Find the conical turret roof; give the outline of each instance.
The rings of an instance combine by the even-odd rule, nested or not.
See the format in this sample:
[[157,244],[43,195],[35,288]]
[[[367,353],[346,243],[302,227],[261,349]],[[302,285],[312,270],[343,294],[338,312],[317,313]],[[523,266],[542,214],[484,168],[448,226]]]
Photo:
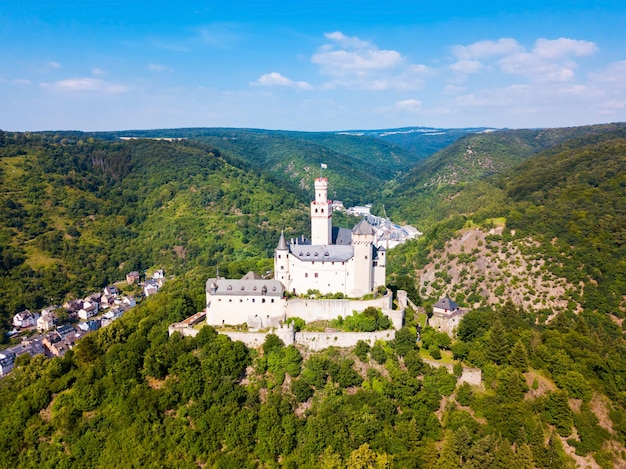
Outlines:
[[370,224],[366,219],[362,219],[353,229],[352,232],[353,234],[362,235],[372,235],[376,233]]
[[284,251],[288,250],[288,246],[285,239],[283,230],[281,230],[281,234],[279,240],[276,250],[279,250]]

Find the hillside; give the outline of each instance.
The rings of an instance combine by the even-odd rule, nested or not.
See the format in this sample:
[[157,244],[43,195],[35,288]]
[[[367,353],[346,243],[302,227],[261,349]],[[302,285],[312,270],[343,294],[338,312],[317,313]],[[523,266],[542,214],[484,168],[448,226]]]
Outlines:
[[176,274],[198,265],[214,270],[218,265],[224,274],[240,275],[252,268],[263,271],[274,246],[281,228],[296,233],[304,232],[305,217],[301,216],[306,198],[303,192],[290,190],[267,174],[262,174],[243,162],[223,156],[216,148],[204,144],[142,140],[120,142],[44,137],[40,135],[6,134],[0,150],[0,215],[2,222],[0,236],[2,253],[0,313],[4,325],[9,316],[24,308],[38,308],[61,300],[68,294],[78,295],[124,277],[126,272],[154,267]]
[[[589,309],[624,317],[626,313],[626,303],[623,293],[626,289],[626,272],[624,238],[626,222],[626,151],[623,129],[584,139],[571,140],[528,159],[520,166],[509,170],[498,177],[463,186],[457,192],[448,208],[457,208],[457,214],[439,223],[422,239],[391,253],[392,265],[397,265],[397,273],[407,273],[406,267],[412,265],[419,278],[422,295],[434,298],[445,293],[454,294],[471,305],[503,303],[508,297],[532,310],[549,309],[553,311]],[[474,238],[476,242],[467,244],[466,240]],[[497,232],[488,231],[498,225]]]
[[531,156],[569,142],[570,148],[622,134],[626,131],[626,124],[604,124],[600,125],[566,128],[525,130],[503,130],[469,134],[416,165],[410,172],[389,182],[383,190],[385,207],[394,219],[403,220],[425,228],[440,220],[472,209],[472,199],[479,197],[482,201],[480,205],[484,210],[499,204],[497,186],[492,191],[493,184],[484,185],[484,179],[490,176],[507,173]]
[[[473,308],[463,319],[454,338],[425,326],[416,343],[417,323],[424,317],[409,311],[394,340],[318,352],[285,346],[272,334],[261,348],[253,351],[206,326],[195,338],[167,335],[167,326],[203,308],[205,279],[219,266],[221,276],[239,276],[249,269],[264,272],[281,226],[289,233],[303,233],[308,195],[288,179],[262,170],[237,156],[240,152],[199,141],[102,141],[79,134],[0,134],[1,307],[5,316],[14,309],[117,279],[127,270],[163,267],[177,277],[112,324],[89,335],[62,358],[19,356],[12,374],[0,381],[0,467],[370,467],[434,469],[453,467],[591,468],[614,469],[626,466],[626,368],[625,311],[626,140],[621,129],[563,141],[498,174],[465,183],[443,180],[436,194],[443,198],[429,211],[432,220],[423,237],[388,252],[388,284],[406,288],[424,308],[445,293]],[[481,368],[482,384],[477,387],[458,381],[463,367]],[[394,208],[409,213],[416,207],[408,196]],[[268,148],[279,140],[264,142],[259,148]]]
[[219,148],[225,154],[248,163],[260,170],[269,172],[285,182],[303,190],[312,190],[312,179],[320,175],[320,167],[322,163],[329,167],[324,171],[336,193],[336,197],[351,205],[371,202],[382,184],[395,176],[397,172],[410,169],[419,158],[407,149],[372,137],[347,135],[339,133],[274,131],[255,129],[200,129],[162,129],[158,130],[99,133],[94,135],[104,138],[135,137],[158,138],[164,137],[183,138],[201,142]]

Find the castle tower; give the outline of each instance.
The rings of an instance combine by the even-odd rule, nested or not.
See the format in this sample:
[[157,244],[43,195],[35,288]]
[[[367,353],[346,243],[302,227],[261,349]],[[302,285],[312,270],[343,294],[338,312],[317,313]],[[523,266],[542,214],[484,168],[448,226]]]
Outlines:
[[331,201],[327,199],[328,187],[328,180],[325,178],[316,178],[314,183],[315,187],[315,200],[311,202],[311,241],[312,245],[332,245],[332,208]]
[[361,296],[371,292],[373,288],[373,259],[374,251],[373,246],[375,235],[374,229],[364,218],[352,229],[352,244],[354,247],[354,275],[353,294],[356,296]]
[[274,279],[280,281],[287,289],[289,286],[290,275],[289,270],[289,248],[286,242],[282,229],[278,244],[275,250],[274,265]]

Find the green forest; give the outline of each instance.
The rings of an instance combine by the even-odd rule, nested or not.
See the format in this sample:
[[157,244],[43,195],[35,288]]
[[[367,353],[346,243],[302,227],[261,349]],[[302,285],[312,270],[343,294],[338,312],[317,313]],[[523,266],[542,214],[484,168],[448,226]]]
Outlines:
[[[119,133],[0,133],[0,314],[3,336],[13,314],[24,308],[35,309],[98,289],[134,270],[164,269],[175,278],[112,324],[86,336],[62,358],[19,356],[14,370],[0,381],[0,467],[431,468],[617,468],[626,466],[626,347],[623,320],[626,316],[626,126],[619,124],[578,128],[462,133],[428,156],[414,151],[425,146],[405,133],[393,143],[372,137],[227,129],[181,129],[146,132],[145,137],[176,137],[184,140],[117,140]],[[394,222],[411,222],[425,234],[388,252],[388,287],[405,290],[421,311],[409,310],[393,341],[313,352],[284,344],[271,333],[261,348],[252,350],[205,326],[196,337],[168,336],[167,326],[204,308],[204,282],[219,269],[220,275],[238,278],[250,270],[262,273],[272,268],[271,258],[281,229],[289,236],[308,232],[307,218],[310,187],[321,163],[328,163],[330,184],[347,203],[375,202],[375,211],[384,207]],[[476,291],[476,306],[462,320],[453,338],[422,324],[435,298],[422,297],[418,285],[421,269],[469,227],[490,230],[495,219],[503,220],[505,230],[489,239],[505,242],[529,241],[523,255],[544,262],[546,271],[580,288],[565,292],[569,305],[557,312],[518,306],[504,296],[498,305],[485,305]],[[335,325],[351,331],[390,327],[384,316],[363,314]],[[481,369],[481,386],[460,382],[464,368]],[[451,278],[440,269],[442,281]]]

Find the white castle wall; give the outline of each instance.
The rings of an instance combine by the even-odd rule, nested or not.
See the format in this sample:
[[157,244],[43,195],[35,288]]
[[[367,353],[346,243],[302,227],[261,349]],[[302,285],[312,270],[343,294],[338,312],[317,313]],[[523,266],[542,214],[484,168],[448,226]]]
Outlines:
[[290,299],[287,303],[287,317],[298,317],[303,319],[307,322],[318,320],[330,320],[338,318],[340,316],[345,317],[351,315],[354,311],[361,312],[369,307],[380,308],[383,310],[392,310],[392,295],[389,291],[386,296],[375,299],[362,301],[341,299],[333,300],[320,300]]

